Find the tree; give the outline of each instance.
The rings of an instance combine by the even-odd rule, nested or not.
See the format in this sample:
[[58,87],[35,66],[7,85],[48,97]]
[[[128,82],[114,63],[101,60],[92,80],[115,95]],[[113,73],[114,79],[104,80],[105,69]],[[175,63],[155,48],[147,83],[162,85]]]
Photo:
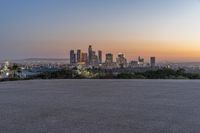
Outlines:
[[19,70],[19,66],[16,64],[15,63],[12,67],[12,69],[14,73],[13,77],[15,77],[13,78],[17,77],[17,73]]

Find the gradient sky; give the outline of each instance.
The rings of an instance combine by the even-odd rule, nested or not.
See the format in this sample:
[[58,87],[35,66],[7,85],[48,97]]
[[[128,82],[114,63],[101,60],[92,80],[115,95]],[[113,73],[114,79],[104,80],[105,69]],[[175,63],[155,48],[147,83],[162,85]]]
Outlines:
[[200,61],[200,0],[0,0],[0,59],[19,59],[36,57],[49,58],[67,58],[69,49],[76,49],[80,48],[86,51],[89,44],[92,44],[95,50],[102,49],[105,55],[106,52],[112,52],[115,54],[123,51],[128,59],[136,59],[138,55],[145,57],[146,59],[150,56],[155,56],[161,61]]

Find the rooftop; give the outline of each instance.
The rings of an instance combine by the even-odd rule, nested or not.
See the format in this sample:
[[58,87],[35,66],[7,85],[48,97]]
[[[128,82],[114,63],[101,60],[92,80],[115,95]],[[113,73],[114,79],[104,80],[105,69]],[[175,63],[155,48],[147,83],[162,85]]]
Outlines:
[[12,133],[16,132],[25,133],[37,133],[41,132],[48,133],[61,132],[76,133],[159,133],[181,133],[185,132],[200,133],[200,87],[200,81],[186,80],[35,80],[29,81],[4,82],[0,83],[0,132],[7,133]]

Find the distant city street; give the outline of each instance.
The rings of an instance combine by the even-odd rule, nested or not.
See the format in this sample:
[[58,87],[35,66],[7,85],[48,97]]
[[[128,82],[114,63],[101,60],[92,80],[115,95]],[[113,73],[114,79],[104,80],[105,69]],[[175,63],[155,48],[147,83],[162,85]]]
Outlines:
[[31,80],[29,81],[24,81],[4,82],[0,83],[0,132],[3,133],[199,133],[200,131],[200,87],[200,81],[190,80]]

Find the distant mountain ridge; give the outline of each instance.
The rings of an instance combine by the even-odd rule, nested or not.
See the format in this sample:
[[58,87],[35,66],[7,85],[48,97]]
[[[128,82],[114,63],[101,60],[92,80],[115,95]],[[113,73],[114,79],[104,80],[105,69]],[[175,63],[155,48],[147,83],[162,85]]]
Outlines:
[[25,59],[19,59],[5,60],[1,60],[0,63],[5,63],[3,62],[8,61],[12,63],[30,63],[34,62],[49,63],[69,63],[69,59],[67,58],[27,58]]
[[60,61],[58,60],[62,61],[70,60],[67,58],[28,58],[24,59],[19,59],[22,60],[26,61],[37,60],[48,60],[53,61],[51,60]]

